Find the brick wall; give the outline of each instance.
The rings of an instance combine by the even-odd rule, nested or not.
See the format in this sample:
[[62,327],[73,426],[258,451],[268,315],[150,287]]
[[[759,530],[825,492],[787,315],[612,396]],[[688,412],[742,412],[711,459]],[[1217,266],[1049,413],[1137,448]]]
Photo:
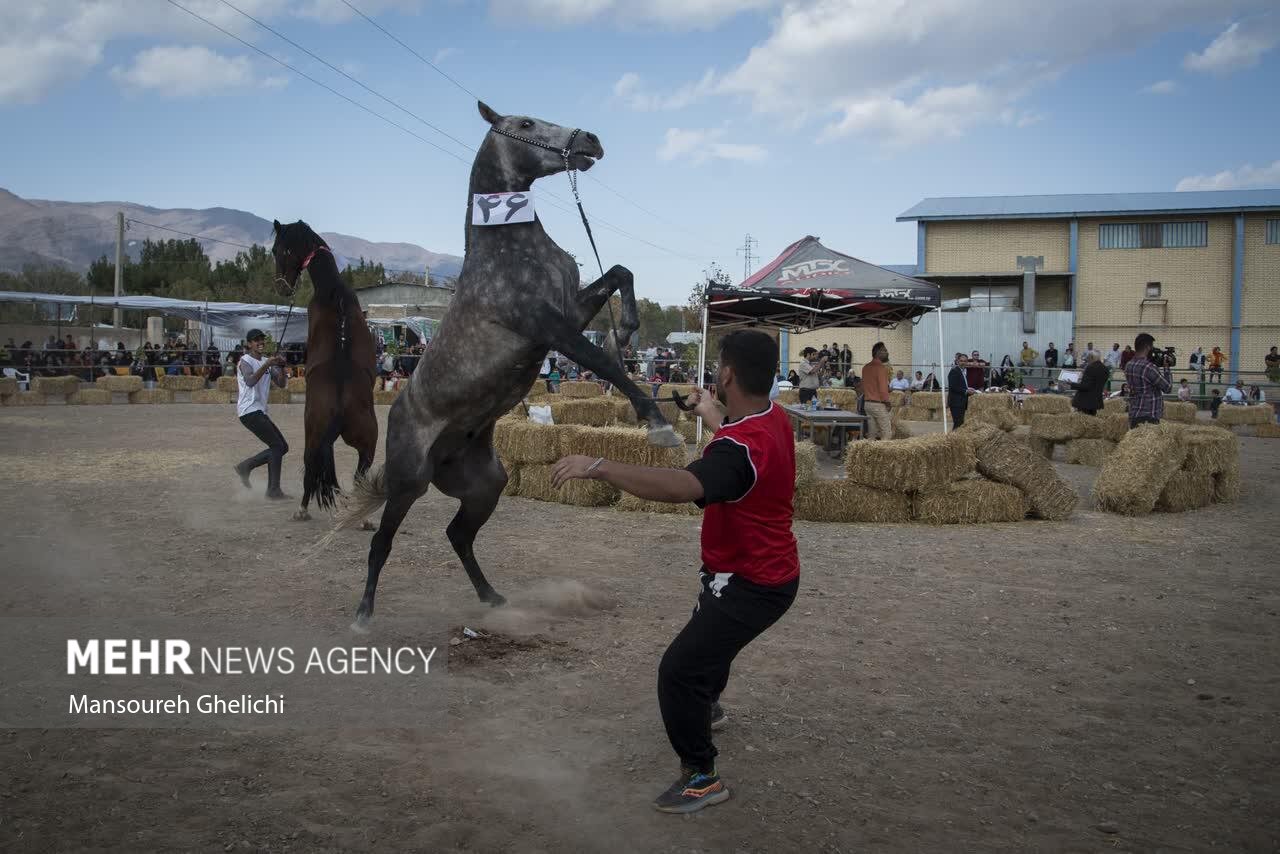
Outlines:
[[1016,257],[1044,255],[1044,271],[1066,271],[1069,266],[1069,226],[1066,220],[991,221],[929,222],[926,228],[926,273],[999,272],[1019,273]]
[[1261,371],[1265,367],[1263,359],[1270,346],[1280,346],[1280,245],[1265,244],[1265,223],[1268,218],[1278,218],[1280,214],[1247,215],[1245,221],[1245,240],[1240,369],[1247,371]]

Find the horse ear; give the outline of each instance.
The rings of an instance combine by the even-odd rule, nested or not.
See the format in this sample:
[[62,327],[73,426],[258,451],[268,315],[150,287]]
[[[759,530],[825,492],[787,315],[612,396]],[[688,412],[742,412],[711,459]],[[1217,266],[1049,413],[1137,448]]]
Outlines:
[[481,100],[477,102],[479,112],[482,118],[491,125],[494,125],[504,117],[499,114]]

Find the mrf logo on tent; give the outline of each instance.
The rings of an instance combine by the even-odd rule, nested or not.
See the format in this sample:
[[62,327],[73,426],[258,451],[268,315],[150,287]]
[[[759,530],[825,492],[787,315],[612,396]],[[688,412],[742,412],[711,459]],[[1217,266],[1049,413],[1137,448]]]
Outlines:
[[782,267],[778,279],[780,284],[827,276],[841,275],[849,272],[848,262],[841,259],[811,259],[802,262]]

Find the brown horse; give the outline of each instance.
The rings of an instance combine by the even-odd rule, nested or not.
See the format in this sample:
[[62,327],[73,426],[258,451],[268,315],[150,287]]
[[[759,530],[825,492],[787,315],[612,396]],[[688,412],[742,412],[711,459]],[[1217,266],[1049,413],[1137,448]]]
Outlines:
[[336,260],[324,240],[302,220],[286,226],[275,220],[272,253],[275,259],[277,282],[292,295],[302,271],[307,269],[315,291],[308,308],[306,379],[304,476],[301,506],[293,519],[301,521],[309,520],[308,505],[313,495],[320,508],[333,509],[339,488],[334,457],[334,446],[338,437],[358,452],[356,479],[362,478],[374,460],[378,438],[378,427],[373,404],[376,353],[374,342],[356,295],[341,281]]

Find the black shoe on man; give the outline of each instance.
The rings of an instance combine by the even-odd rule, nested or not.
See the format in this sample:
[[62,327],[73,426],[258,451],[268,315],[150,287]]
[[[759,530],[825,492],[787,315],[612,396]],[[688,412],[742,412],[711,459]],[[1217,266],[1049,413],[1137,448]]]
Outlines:
[[663,793],[653,803],[654,809],[663,812],[677,814],[691,813],[729,799],[730,793],[716,772],[706,773],[683,768],[680,777]]
[[243,463],[234,465],[234,469],[244,488],[248,489],[252,488],[249,476],[249,471],[243,467]]

